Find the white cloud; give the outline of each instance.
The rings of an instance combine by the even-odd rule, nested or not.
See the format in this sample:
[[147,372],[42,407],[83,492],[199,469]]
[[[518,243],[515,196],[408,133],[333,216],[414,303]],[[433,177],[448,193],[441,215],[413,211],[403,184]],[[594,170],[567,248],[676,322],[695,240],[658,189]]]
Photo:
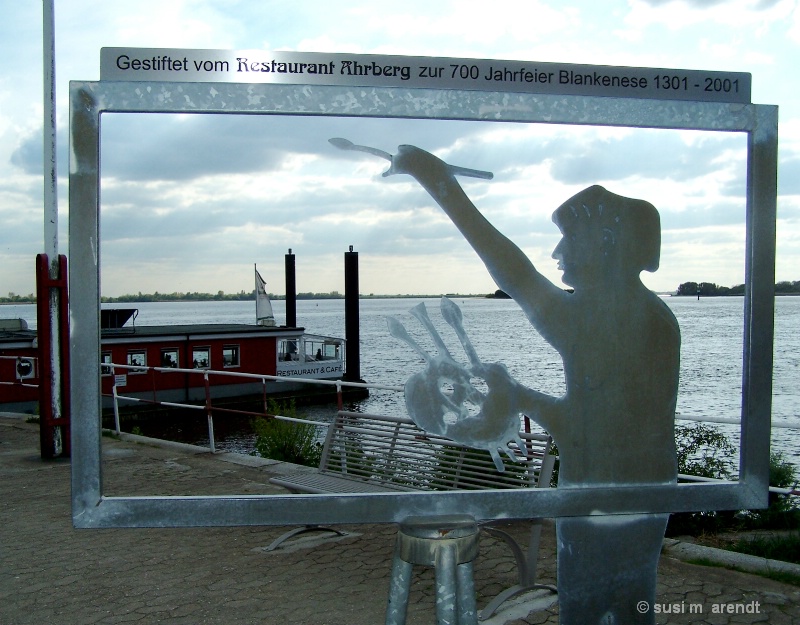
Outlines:
[[[554,208],[581,188],[598,181],[616,192],[652,200],[662,212],[665,234],[665,264],[648,282],[663,291],[695,276],[695,266],[708,264],[711,281],[729,285],[741,279],[742,138],[721,133],[685,133],[609,128],[575,129],[547,125],[435,123],[394,120],[169,116],[108,116],[103,121],[103,284],[118,291],[249,290],[252,262],[269,269],[292,246],[306,265],[303,290],[341,290],[341,255],[351,243],[361,252],[369,292],[494,290],[478,258],[426,194],[408,180],[380,178],[386,162],[333,149],[326,140],[336,135],[392,152],[400,142],[420,145],[455,163],[495,172],[493,182],[465,180],[465,187],[490,220],[509,234],[555,282],[560,279],[550,255],[559,235],[549,216]],[[101,46],[229,48],[257,48],[515,59],[600,64],[698,68],[753,72],[753,100],[780,104],[780,219],[778,268],[791,275],[800,248],[796,172],[800,158],[800,101],[793,62],[798,56],[798,3],[790,0],[715,2],[684,1],[536,2],[495,1],[490,10],[478,0],[435,3],[419,0],[403,3],[313,0],[300,3],[193,0],[100,4],[86,0],[56,2],[61,230],[66,228],[67,81],[98,78]],[[5,60],[0,80],[0,273],[4,291],[33,291],[33,258],[41,247],[41,12],[25,2],[0,23],[0,53]]]
[[676,31],[693,25],[704,24],[708,29],[712,25],[732,27],[743,27],[759,35],[770,25],[784,20],[792,14],[796,7],[796,0],[629,0],[631,10],[625,21],[632,26],[641,28],[655,24],[660,24]]

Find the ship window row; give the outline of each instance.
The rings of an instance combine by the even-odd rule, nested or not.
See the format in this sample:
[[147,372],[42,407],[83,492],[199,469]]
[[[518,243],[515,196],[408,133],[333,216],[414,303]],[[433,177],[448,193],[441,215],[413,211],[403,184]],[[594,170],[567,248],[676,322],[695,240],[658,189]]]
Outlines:
[[[146,373],[148,364],[147,350],[128,350],[125,364],[134,368],[125,370],[130,375]],[[209,369],[211,365],[212,348],[208,346],[198,346],[191,349],[191,368],[198,369]],[[163,348],[160,352],[160,362],[149,365],[167,368],[181,368],[180,350],[176,348]],[[241,365],[239,345],[222,345],[222,356],[223,368],[237,368]],[[112,375],[112,354],[109,350],[101,353],[101,375]]]
[[341,344],[338,340],[324,339],[310,339],[300,342],[296,339],[284,339],[279,341],[278,348],[278,359],[281,361],[309,362],[310,361],[339,360],[342,358],[341,349]]

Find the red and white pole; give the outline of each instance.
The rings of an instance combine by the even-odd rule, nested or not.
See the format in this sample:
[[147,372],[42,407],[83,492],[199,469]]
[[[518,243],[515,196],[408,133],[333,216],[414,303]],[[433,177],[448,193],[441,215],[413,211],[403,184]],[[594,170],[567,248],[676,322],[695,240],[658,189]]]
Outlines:
[[[52,458],[69,454],[68,410],[64,410],[65,366],[61,351],[68,348],[68,335],[66,331],[66,313],[60,309],[66,306],[66,282],[66,259],[58,255],[58,227],[56,131],[54,1],[43,0],[43,54],[44,128],[43,148],[44,194],[43,218],[44,228],[44,254],[37,258],[37,324],[40,347],[40,361],[45,375],[41,376],[41,384],[48,386],[40,393],[40,442],[42,458]],[[47,263],[47,276],[40,275],[40,262]]]

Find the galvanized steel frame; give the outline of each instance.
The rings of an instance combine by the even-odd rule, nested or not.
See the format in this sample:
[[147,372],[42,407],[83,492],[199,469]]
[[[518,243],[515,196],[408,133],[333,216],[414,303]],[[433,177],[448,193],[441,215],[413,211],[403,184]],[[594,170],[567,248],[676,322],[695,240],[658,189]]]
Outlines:
[[[72,442],[72,505],[74,526],[83,528],[318,524],[398,522],[411,515],[467,513],[481,519],[758,508],[767,504],[772,378],[778,117],[777,106],[449,90],[222,83],[72,82],[70,86],[70,208],[69,231],[70,271]],[[106,112],[131,113],[152,112],[439,119],[701,130],[746,133],[748,138],[746,222],[746,276],[740,480],[734,482],[647,486],[617,486],[573,489],[345,495],[304,495],[133,497],[104,496],[102,489],[99,290],[99,203],[101,115]]]

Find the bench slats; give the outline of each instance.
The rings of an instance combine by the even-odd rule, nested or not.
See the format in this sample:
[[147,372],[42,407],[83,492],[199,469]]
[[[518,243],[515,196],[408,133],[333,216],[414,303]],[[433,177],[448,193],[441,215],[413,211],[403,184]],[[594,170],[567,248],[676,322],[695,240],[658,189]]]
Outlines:
[[404,490],[384,484],[372,483],[359,479],[353,479],[324,472],[318,473],[305,473],[290,475],[285,477],[276,477],[269,480],[274,484],[282,486],[292,491],[298,491],[313,494],[339,493],[346,494],[357,493],[394,492]]
[[[416,426],[410,418],[339,411],[328,432],[318,473],[281,476],[270,480],[292,491],[309,493],[376,492],[399,490],[462,490],[537,487],[541,478],[543,460],[548,458],[552,443],[548,435],[520,432],[524,448],[509,448],[516,462],[504,457],[505,471],[498,472],[490,455],[486,450],[474,449],[440,436],[427,433]],[[547,461],[545,468],[547,487],[552,463]]]

